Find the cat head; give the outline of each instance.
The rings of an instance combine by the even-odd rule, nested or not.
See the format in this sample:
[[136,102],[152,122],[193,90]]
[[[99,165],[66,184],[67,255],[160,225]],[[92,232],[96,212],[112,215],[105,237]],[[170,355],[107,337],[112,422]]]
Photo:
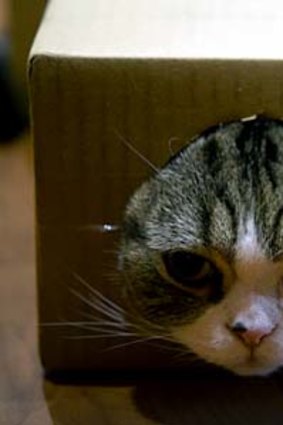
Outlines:
[[268,374],[283,364],[283,122],[262,117],[249,120],[235,121],[212,128],[197,137],[168,162],[157,174],[139,188],[131,198],[125,213],[120,258],[124,289],[137,316],[146,323],[163,330],[177,342],[182,344],[205,360],[243,375],[257,374],[261,375]]

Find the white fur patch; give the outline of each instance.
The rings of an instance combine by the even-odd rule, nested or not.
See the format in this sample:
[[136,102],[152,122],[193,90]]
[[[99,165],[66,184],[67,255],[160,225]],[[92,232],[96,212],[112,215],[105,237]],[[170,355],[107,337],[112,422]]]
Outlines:
[[249,214],[245,219],[241,219],[239,224],[238,231],[236,247],[236,257],[241,260],[241,259],[247,261],[250,259],[263,258],[264,255],[259,241],[258,234],[255,223],[253,214]]
[[250,327],[265,326],[267,331],[271,331],[277,324],[276,332],[272,332],[252,353],[245,344],[229,330],[227,326],[230,316],[229,312],[230,302],[233,308],[235,299],[233,295],[230,299],[210,308],[198,319],[192,324],[184,325],[174,329],[173,336],[180,342],[189,348],[202,358],[211,363],[222,366],[233,371],[238,374],[243,375],[265,375],[278,368],[283,362],[283,330],[280,318],[280,313],[277,309],[276,300],[268,299],[255,299],[255,304],[250,303],[251,311],[245,311],[241,310],[241,302],[239,302],[239,312],[246,313],[244,320],[248,319]]
[[[253,214],[249,214],[241,220],[238,229],[235,261],[233,265],[234,272],[234,279],[224,299],[218,304],[211,307],[193,323],[178,327],[173,330],[174,337],[201,357],[209,362],[223,366],[237,373],[244,375],[256,374],[263,375],[271,372],[283,364],[283,319],[282,308],[279,301],[278,285],[283,274],[283,265],[276,264],[265,256],[259,239]],[[258,345],[252,349],[232,331],[232,325],[237,322],[242,323],[249,331],[262,333],[264,337]]]

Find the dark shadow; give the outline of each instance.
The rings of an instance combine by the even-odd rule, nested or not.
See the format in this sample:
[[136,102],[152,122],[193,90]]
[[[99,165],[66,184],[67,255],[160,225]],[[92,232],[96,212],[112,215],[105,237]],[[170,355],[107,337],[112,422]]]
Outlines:
[[5,143],[15,139],[27,128],[28,122],[28,118],[21,103],[20,97],[13,80],[10,62],[10,42],[8,37],[4,34],[0,34],[0,111],[1,115],[0,130],[0,143]]
[[283,378],[281,373],[267,378],[241,378],[215,368],[205,368],[195,371],[189,370],[166,370],[139,372],[92,372],[87,380],[85,374],[69,374],[53,376],[51,381],[47,380],[44,387],[47,403],[54,423],[69,424],[71,420],[83,423],[89,423],[117,425],[124,424],[148,424],[148,419],[161,425],[281,425],[283,420]]
[[281,425],[283,420],[283,402],[282,379],[279,375],[269,378],[242,378],[226,375],[207,376],[179,377],[149,382],[137,385],[133,392],[133,398],[140,412],[145,416],[163,425],[250,425],[254,424],[261,425]]

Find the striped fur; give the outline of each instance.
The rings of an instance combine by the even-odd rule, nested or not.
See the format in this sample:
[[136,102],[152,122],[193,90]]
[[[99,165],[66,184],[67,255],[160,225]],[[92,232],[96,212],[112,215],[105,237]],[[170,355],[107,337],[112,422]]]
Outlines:
[[[223,308],[231,312],[237,303],[231,294],[240,294],[243,299],[264,294],[278,305],[278,286],[281,281],[281,263],[278,259],[283,250],[283,122],[260,116],[253,119],[232,122],[211,128],[196,138],[175,156],[153,177],[139,188],[129,202],[125,214],[120,255],[121,271],[125,278],[125,292],[133,309],[139,313],[142,318],[159,326],[167,333],[169,328],[178,341],[191,348],[203,358],[231,369],[239,373],[263,373],[274,369],[283,363],[283,329],[281,334],[282,342],[282,351],[270,365],[250,369],[233,366],[220,355],[221,360],[214,359],[188,338],[178,331],[185,328],[185,335],[197,326],[200,336],[205,325],[204,336],[209,342],[207,316],[215,318],[219,312],[220,327],[225,335],[229,313],[225,316]],[[219,296],[212,291],[209,296],[199,296],[195,293],[183,291],[171,282],[161,271],[162,253],[178,249],[202,253],[214,263],[218,271],[214,277]],[[249,272],[250,268],[257,271],[259,277],[255,283]],[[229,333],[228,341],[232,340],[231,347],[235,348],[235,338]],[[248,279],[251,284],[246,284],[246,295],[242,284]],[[207,344],[207,353],[214,349]],[[240,357],[243,350],[241,345],[239,349]],[[244,302],[239,304],[239,309],[243,308]],[[268,280],[265,288],[263,280]]]

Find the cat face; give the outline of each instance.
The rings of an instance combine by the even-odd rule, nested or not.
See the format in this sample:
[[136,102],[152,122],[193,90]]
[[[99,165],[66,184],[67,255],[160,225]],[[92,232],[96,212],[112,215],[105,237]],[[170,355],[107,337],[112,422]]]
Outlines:
[[208,130],[183,149],[173,158],[153,177],[139,188],[131,199],[125,213],[120,258],[126,295],[139,320],[169,335],[205,360],[243,375],[268,374],[283,364],[283,122],[261,117],[229,123]]

